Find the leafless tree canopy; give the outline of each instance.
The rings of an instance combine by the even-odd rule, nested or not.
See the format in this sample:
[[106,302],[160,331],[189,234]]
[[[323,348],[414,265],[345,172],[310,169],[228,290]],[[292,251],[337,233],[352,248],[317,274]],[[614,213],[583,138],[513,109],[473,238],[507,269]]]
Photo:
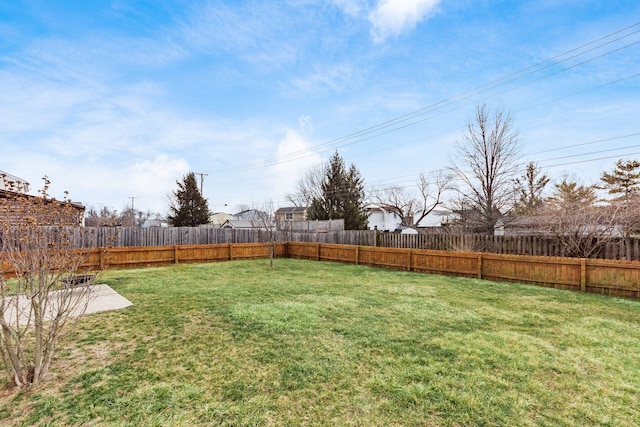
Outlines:
[[273,202],[270,201],[265,203],[256,210],[257,214],[251,221],[252,228],[257,234],[257,239],[269,250],[270,260],[270,266],[273,266],[273,260],[275,256],[276,243],[288,240],[290,231],[287,226],[287,222],[276,218]]
[[83,314],[91,297],[91,286],[74,287],[66,286],[63,279],[71,279],[87,260],[86,255],[74,248],[70,230],[78,225],[72,204],[67,201],[58,202],[47,198],[48,181],[45,176],[45,185],[40,198],[17,193],[0,198],[0,211],[11,210],[19,220],[12,220],[6,216],[0,218],[0,261],[3,265],[0,275],[0,352],[8,379],[16,386],[24,387],[41,382],[47,374],[58,344],[69,323]]
[[513,121],[511,115],[498,108],[492,111],[484,104],[476,108],[474,118],[469,121],[462,141],[458,141],[456,149],[456,158],[452,159],[450,170],[463,183],[458,189],[464,202],[473,209],[477,210],[482,220],[482,228],[491,233],[501,211],[505,209],[512,200],[514,175],[518,172],[518,158],[520,151],[520,140],[518,132],[514,128]]
[[326,163],[320,163],[308,168],[298,182],[297,187],[295,192],[286,195],[286,199],[295,206],[310,206],[313,199],[320,199],[322,195],[322,184],[326,175]]
[[371,198],[373,202],[382,206],[397,214],[401,218],[402,225],[413,228],[417,227],[419,223],[437,207],[443,203],[443,196],[446,191],[451,189],[451,175],[440,172],[429,175],[421,172],[415,187],[410,188],[398,186],[392,186],[376,189],[372,191]]
[[596,257],[613,240],[623,237],[625,226],[629,221],[628,215],[630,211],[624,208],[623,204],[611,203],[605,203],[597,198],[595,187],[580,185],[565,178],[561,182],[554,184],[554,193],[547,199],[545,204],[532,212],[527,218],[531,227],[538,233],[553,236],[561,246],[564,256],[587,258]]

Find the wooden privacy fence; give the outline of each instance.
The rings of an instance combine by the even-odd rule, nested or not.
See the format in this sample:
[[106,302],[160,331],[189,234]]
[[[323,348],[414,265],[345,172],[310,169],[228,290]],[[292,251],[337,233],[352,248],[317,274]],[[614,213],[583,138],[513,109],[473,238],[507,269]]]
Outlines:
[[635,298],[640,298],[640,262],[551,257],[542,257],[465,252],[439,251],[416,249],[390,248],[295,242],[289,242],[287,253],[289,257],[326,261],[334,261],[416,272],[461,276],[497,281],[519,282],[548,287]]
[[[414,235],[408,234],[384,233],[371,230],[347,230],[321,233],[309,232],[284,232],[278,239],[283,241],[306,242],[399,248],[491,253],[521,255],[546,256],[570,256],[564,245],[555,238],[548,236],[497,236],[474,234],[422,234]],[[171,227],[167,228],[111,227],[74,227],[62,233],[55,227],[48,227],[53,235],[63,235],[69,238],[71,246],[77,248],[114,247],[140,247],[254,243],[258,243],[262,240],[256,231],[251,229],[220,229],[209,227]],[[612,238],[596,252],[594,258],[640,260],[640,238],[620,239]],[[0,241],[2,236],[0,229]]]
[[[477,234],[411,234],[379,233],[374,246],[454,251],[479,252],[503,254],[564,257],[570,256],[569,251],[557,237],[536,235],[500,236]],[[630,239],[618,238],[611,238],[601,244],[592,257],[603,259],[626,259],[640,261],[640,238],[635,237]]]
[[[260,258],[269,258],[269,248],[261,243],[248,243],[246,244],[235,244],[164,246],[106,248],[99,248],[78,250],[83,256],[83,261],[80,267],[80,271],[151,267],[171,264],[225,261]],[[7,279],[15,276],[15,271],[7,261],[2,259],[2,253],[0,253],[0,265],[2,272]],[[286,243],[275,243],[275,257],[286,257]]]
[[[341,262],[414,272],[450,275],[498,281],[516,282],[556,288],[634,298],[640,298],[640,262],[626,261],[493,254],[474,252],[461,252],[330,244],[311,242],[276,243],[275,256],[324,261]],[[223,261],[269,257],[269,248],[260,243],[241,244],[185,245],[89,249],[85,250],[88,256],[82,268],[88,270],[99,269],[148,267],[168,264]],[[6,277],[11,277],[14,273],[7,262],[2,262],[2,270]]]

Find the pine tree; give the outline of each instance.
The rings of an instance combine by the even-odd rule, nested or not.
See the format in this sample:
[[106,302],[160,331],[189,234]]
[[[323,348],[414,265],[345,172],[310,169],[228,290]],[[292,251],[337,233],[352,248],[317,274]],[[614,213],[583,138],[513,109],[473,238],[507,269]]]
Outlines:
[[169,208],[171,213],[168,216],[169,223],[173,226],[196,226],[208,223],[210,214],[207,200],[200,194],[194,172],[191,172],[184,176],[182,182],[177,181],[178,188],[174,193],[175,200],[173,200]]
[[352,164],[347,172],[344,161],[336,150],[325,169],[325,176],[321,185],[321,196],[313,198],[307,213],[309,219],[314,220],[345,219],[345,229],[364,229],[367,225],[367,218],[364,208],[364,184],[360,174],[356,167]]
[[364,200],[365,196],[364,187],[364,182],[360,174],[355,165],[351,164],[346,180],[347,196],[344,202],[344,207],[345,229],[352,230],[357,230],[366,229],[368,224],[368,216],[364,210]]
[[516,215],[528,215],[532,213],[543,205],[544,201],[540,195],[549,181],[548,175],[544,174],[540,177],[540,170],[534,162],[530,162],[527,166],[524,176],[515,180],[516,188],[518,194],[518,198],[511,212]]
[[621,199],[628,203],[632,196],[636,194],[640,187],[640,162],[636,160],[621,160],[616,161],[616,166],[612,173],[603,173],[600,179],[604,183],[603,187],[608,190],[609,194],[616,195]]
[[568,182],[566,179],[561,182],[554,185],[555,187],[554,194],[547,199],[552,208],[567,211],[594,206],[597,200],[597,196],[594,187],[588,186],[586,187],[575,182]]

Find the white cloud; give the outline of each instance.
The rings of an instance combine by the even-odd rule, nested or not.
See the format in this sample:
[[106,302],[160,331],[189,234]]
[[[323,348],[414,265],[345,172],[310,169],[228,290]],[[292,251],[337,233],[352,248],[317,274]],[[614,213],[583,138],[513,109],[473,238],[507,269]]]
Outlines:
[[[312,144],[303,136],[295,130],[290,129],[286,131],[283,139],[279,142],[277,150],[277,157],[282,160],[269,168],[266,175],[269,185],[274,193],[282,195],[295,191],[297,182],[307,168],[321,162],[323,158],[312,150]],[[305,123],[309,123],[310,119],[306,117]]]
[[433,14],[440,0],[379,0],[378,4],[369,16],[372,27],[371,33],[375,42],[381,42],[390,37],[397,36],[406,31],[412,30],[419,23]]
[[[125,182],[121,183],[130,190],[132,196],[139,198],[139,205],[143,205],[147,208],[155,212],[163,212],[167,211],[168,199],[164,197],[170,195],[172,191],[177,188],[176,182],[190,171],[190,167],[185,159],[172,157],[164,154],[156,156],[153,160],[147,160],[134,164],[125,170]],[[165,193],[161,192],[165,189]]]

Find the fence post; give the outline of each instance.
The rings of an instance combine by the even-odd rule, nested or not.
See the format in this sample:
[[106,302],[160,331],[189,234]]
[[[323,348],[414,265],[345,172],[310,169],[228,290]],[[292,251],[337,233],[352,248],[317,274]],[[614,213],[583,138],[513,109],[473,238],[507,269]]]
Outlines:
[[179,263],[178,249],[178,245],[174,245],[174,263],[177,264]]
[[319,261],[320,259],[320,245],[319,241],[316,245],[316,260]]
[[586,259],[582,258],[580,262],[581,266],[580,285],[580,289],[582,292],[586,292]]
[[477,273],[478,279],[482,279],[482,258],[482,253],[478,253],[477,260]]
[[410,273],[412,269],[412,249],[409,249],[408,252],[408,264],[407,269]]
[[102,271],[104,270],[104,248],[100,248],[99,253],[99,270]]
[[233,259],[233,254],[232,252],[233,248],[233,244],[231,243],[229,243],[229,260],[232,261]]
[[356,246],[355,251],[355,265],[358,265],[359,263],[359,251],[360,247],[358,246]]

